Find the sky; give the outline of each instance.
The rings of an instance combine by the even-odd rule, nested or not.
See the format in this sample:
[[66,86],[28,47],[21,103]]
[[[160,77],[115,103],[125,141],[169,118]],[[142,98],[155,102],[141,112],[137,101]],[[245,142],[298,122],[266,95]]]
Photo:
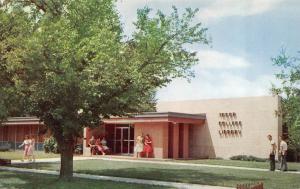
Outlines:
[[165,87],[158,89],[157,96],[158,101],[191,100],[217,98],[228,98],[271,95],[270,92],[271,84],[280,85],[280,81],[276,80],[274,74],[278,72],[278,68],[273,66],[271,59],[279,54],[283,47],[289,55],[295,56],[300,49],[300,1],[298,0],[119,0],[117,3],[117,9],[119,10],[125,33],[129,36],[134,29],[133,23],[136,19],[136,10],[145,6],[151,7],[155,13],[158,9],[169,14],[173,5],[183,11],[186,7],[199,8],[199,12],[195,18],[194,22],[201,22],[203,26],[208,28],[207,34],[212,39],[212,43],[208,46],[202,45],[195,45],[189,48],[197,53],[199,60],[198,64],[192,68],[195,73],[195,77],[191,78],[190,82],[185,79],[176,79]]

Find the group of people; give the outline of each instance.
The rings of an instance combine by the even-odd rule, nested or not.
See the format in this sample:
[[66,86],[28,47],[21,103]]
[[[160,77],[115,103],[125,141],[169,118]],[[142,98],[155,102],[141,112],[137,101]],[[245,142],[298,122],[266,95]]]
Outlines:
[[[285,142],[286,138],[285,136],[281,136],[283,137],[279,137],[280,141],[278,152],[279,170],[283,171],[287,171],[287,151],[288,147],[286,141]],[[268,135],[268,139],[269,141],[271,146],[270,151],[269,157],[270,163],[270,171],[275,171],[276,166],[275,163],[275,158],[277,150],[277,146],[275,142],[272,138],[272,135]]]
[[24,149],[23,158],[21,161],[24,161],[26,159],[30,161],[33,161],[34,163],[35,159],[34,151],[35,149],[35,138],[32,136],[26,135],[24,140],[22,144],[18,146],[20,147],[18,148],[22,148],[24,145]]
[[109,151],[109,147],[107,146],[107,142],[105,137],[104,137],[101,139],[100,137],[96,139],[95,138],[93,135],[89,141],[89,144],[90,148],[91,156],[94,154],[98,154],[96,153],[101,152],[102,155],[107,155],[105,154]]
[[144,138],[143,134],[142,136],[137,136],[136,140],[136,144],[134,149],[135,155],[136,153],[136,158],[138,158],[142,156],[140,155],[144,152],[147,158],[151,157],[149,155],[153,152],[152,141],[152,140],[148,133]]

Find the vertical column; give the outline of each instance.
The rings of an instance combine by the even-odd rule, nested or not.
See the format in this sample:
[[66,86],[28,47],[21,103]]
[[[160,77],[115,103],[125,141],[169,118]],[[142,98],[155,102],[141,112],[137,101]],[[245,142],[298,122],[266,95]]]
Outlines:
[[39,136],[40,138],[39,133],[40,125],[37,125],[37,130],[36,137],[37,135],[36,148],[38,152],[39,150]]
[[183,158],[187,159],[188,157],[189,159],[189,129],[190,125],[188,124],[184,124],[183,130],[184,128],[183,135]]
[[14,126],[13,129],[14,127],[14,134],[15,132],[14,141],[15,144],[14,145],[14,150],[18,149],[17,148],[16,140],[17,138],[17,130],[18,126]]
[[162,158],[168,158],[169,148],[169,123],[167,122],[165,123],[161,123],[161,128],[163,132],[162,139],[163,140],[162,143],[163,143],[162,148],[163,153],[162,154]]
[[83,133],[83,140],[84,138],[83,143],[83,155],[88,155],[90,154],[90,150],[88,146],[88,141],[90,137],[90,129],[88,128],[84,128]]
[[176,159],[180,156],[178,156],[179,154],[179,124],[177,123],[171,123],[173,126],[173,158]]
[[2,135],[1,142],[5,141],[4,140],[4,127],[0,127],[1,133]]

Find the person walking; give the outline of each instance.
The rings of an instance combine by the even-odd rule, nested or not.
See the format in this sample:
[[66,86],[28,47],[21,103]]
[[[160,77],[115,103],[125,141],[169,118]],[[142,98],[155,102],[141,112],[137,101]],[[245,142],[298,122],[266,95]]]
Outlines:
[[269,133],[268,138],[270,145],[269,159],[270,161],[270,171],[275,171],[275,162],[276,148],[276,144],[274,140],[272,138],[272,134],[271,136]]
[[24,140],[22,144],[18,146],[20,148],[24,146],[23,159],[20,161],[25,161],[23,160],[28,159],[29,155],[29,149],[31,141],[28,135],[26,135]]
[[35,148],[35,139],[33,135],[30,140],[28,152],[29,160],[35,162],[35,152],[34,154]]
[[280,166],[280,170],[283,171],[287,171],[288,167],[287,169],[287,151],[288,147],[286,141],[285,142],[286,138],[283,136],[281,137],[280,148],[281,159],[280,163],[281,161]]

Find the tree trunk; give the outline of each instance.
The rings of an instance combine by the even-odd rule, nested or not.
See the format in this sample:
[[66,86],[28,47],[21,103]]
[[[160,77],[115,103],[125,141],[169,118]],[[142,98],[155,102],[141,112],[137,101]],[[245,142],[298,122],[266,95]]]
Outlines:
[[64,139],[62,143],[61,141],[60,148],[61,160],[60,177],[58,178],[65,180],[71,180],[73,176],[73,154],[74,142],[72,139],[68,140]]

